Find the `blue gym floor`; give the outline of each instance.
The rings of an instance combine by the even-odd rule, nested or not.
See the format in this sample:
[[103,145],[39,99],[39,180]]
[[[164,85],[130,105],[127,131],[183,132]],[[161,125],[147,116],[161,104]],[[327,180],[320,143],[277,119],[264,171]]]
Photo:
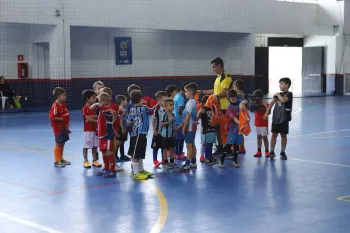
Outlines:
[[[247,154],[240,156],[241,169],[231,167],[231,161],[226,160],[226,168],[221,169],[216,165],[206,165],[198,163],[198,168],[186,174],[153,168],[151,148],[149,144],[144,168],[155,173],[154,178],[143,182],[131,180],[130,174],[130,163],[120,164],[126,169],[111,180],[94,176],[98,169],[87,170],[83,168],[82,148],[83,142],[82,119],[80,111],[71,111],[71,140],[66,143],[65,158],[71,161],[72,165],[62,169],[53,167],[52,149],[54,144],[53,134],[48,119],[47,113],[31,113],[0,115],[0,233],[61,232],[73,233],[128,232],[195,232],[300,233],[350,233],[350,187],[349,183],[350,171],[350,107],[350,97],[320,97],[313,98],[295,99],[287,151],[288,161],[272,161],[264,158],[254,159],[253,155],[256,151],[255,130],[246,139]],[[280,139],[278,139],[276,153],[280,151]],[[200,143],[197,135],[197,147],[199,152]],[[150,132],[148,145],[152,136]]]

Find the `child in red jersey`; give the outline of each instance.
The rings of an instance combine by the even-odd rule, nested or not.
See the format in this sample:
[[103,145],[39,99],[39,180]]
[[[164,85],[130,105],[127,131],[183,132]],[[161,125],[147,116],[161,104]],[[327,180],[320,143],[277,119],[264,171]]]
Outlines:
[[70,132],[69,130],[70,122],[70,117],[65,103],[66,99],[66,90],[60,87],[56,87],[53,92],[53,96],[55,101],[52,105],[49,113],[49,117],[53,131],[54,131],[55,139],[56,144],[54,148],[54,167],[64,167],[72,163],[63,159],[63,153],[65,142],[69,140],[69,136]]
[[96,174],[99,176],[104,176],[105,178],[116,177],[116,170],[121,171],[123,169],[116,165],[114,156],[115,152],[115,137],[119,135],[120,120],[118,116],[119,107],[111,103],[111,98],[109,94],[102,92],[99,97],[99,103],[92,104],[90,108],[95,111],[99,107],[98,126],[99,148],[103,155],[104,167],[101,171]]
[[250,109],[250,111],[254,112],[255,116],[254,126],[256,127],[257,141],[257,146],[258,150],[254,156],[255,157],[261,157],[262,155],[261,149],[262,145],[262,141],[264,141],[265,153],[265,157],[270,157],[269,149],[268,132],[268,117],[265,121],[264,116],[265,114],[269,105],[263,98],[263,92],[260,90],[255,90],[251,96],[250,97],[250,102],[244,101],[242,102],[240,107],[242,108],[246,108],[246,107]]
[[97,102],[96,101],[96,93],[92,90],[86,90],[82,92],[83,99],[86,103],[82,110],[82,112],[84,123],[84,145],[83,150],[84,162],[83,166],[86,168],[91,168],[91,166],[88,160],[87,154],[89,149],[93,149],[92,150],[93,159],[92,166],[97,167],[101,167],[101,165],[98,161],[97,154],[98,141],[97,132],[97,117],[96,112],[90,109],[91,105],[92,105]]

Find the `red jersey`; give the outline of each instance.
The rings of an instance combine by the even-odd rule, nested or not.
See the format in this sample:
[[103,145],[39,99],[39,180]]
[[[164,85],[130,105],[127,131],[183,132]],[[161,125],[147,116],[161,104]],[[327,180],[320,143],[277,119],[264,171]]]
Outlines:
[[91,110],[89,106],[85,105],[82,109],[82,113],[84,121],[84,132],[95,131],[97,131],[97,123],[92,123],[87,121],[85,116],[97,116],[95,111]]
[[257,127],[268,127],[268,119],[264,120],[263,117],[264,116],[266,112],[266,108],[263,108],[263,109],[257,112],[255,112],[255,119],[254,126]]
[[[54,131],[55,136],[57,136],[63,128],[67,128],[68,124],[69,126],[70,118],[69,113],[67,107],[65,103],[63,103],[61,104],[56,101],[52,104],[49,114],[49,118],[51,122],[51,125]],[[63,117],[63,121],[51,121],[56,117]]]
[[[118,116],[119,108],[117,105],[111,103],[110,106],[104,106],[100,108],[100,110],[98,118],[98,137],[101,138],[111,140],[115,136],[119,136],[120,120]],[[111,119],[112,115],[109,113],[109,110],[114,110],[116,114],[116,118],[112,124],[111,124],[107,122],[111,122],[112,118]]]

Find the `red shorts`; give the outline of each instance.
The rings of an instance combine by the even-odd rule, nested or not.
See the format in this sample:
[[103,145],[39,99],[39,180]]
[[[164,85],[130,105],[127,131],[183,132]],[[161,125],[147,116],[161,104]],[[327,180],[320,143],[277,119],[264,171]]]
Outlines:
[[115,150],[115,146],[114,139],[109,140],[107,139],[99,139],[99,150],[102,151],[111,150],[111,151]]

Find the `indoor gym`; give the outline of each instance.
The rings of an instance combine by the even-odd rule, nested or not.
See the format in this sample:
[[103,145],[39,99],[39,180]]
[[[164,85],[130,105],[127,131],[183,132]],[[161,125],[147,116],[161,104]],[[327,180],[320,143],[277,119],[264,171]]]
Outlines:
[[[71,233],[120,232],[232,232],[307,233],[350,232],[350,189],[348,182],[350,171],[350,142],[349,104],[350,80],[347,69],[350,59],[347,42],[350,2],[346,1],[293,1],[266,1],[254,0],[248,3],[240,1],[194,1],[183,11],[185,0],[174,3],[167,1],[137,1],[133,3],[107,2],[103,4],[90,0],[76,0],[63,3],[56,0],[17,0],[13,2],[0,0],[0,76],[4,75],[20,98],[21,108],[10,108],[8,101],[0,114],[0,232],[8,233],[27,232]],[[95,176],[99,168],[83,169],[83,127],[81,91],[92,88],[94,81],[101,80],[117,94],[126,94],[126,87],[133,83],[139,84],[145,95],[153,97],[155,92],[173,84],[180,88],[184,81],[195,81],[201,89],[210,89],[216,76],[211,72],[210,60],[218,55],[224,59],[226,70],[232,74],[233,79],[244,79],[247,95],[260,88],[271,98],[279,84],[271,74],[285,75],[282,68],[273,72],[271,48],[280,48],[280,64],[287,58],[284,48],[300,48],[299,63],[302,69],[300,76],[290,78],[301,86],[291,88],[294,94],[292,118],[286,151],[289,160],[279,160],[280,136],[276,145],[276,160],[252,157],[256,151],[256,135],[254,130],[245,139],[246,154],[239,154],[240,169],[235,169],[227,159],[224,168],[199,162],[200,132],[197,131],[196,142],[198,167],[187,173],[181,173],[176,169],[154,168],[150,144],[153,132],[149,130],[145,168],[154,173],[154,177],[144,181],[134,180],[131,176],[130,162],[118,163],[124,170],[111,180]],[[67,104],[70,114],[70,139],[65,145],[64,156],[73,164],[61,169],[53,166],[54,137],[48,117],[49,108],[53,102],[52,91],[57,85],[67,89]],[[117,64],[115,46],[117,37],[132,38],[132,64]],[[316,58],[307,56],[315,46],[322,55]],[[130,16],[131,12],[139,16],[127,23],[119,19]],[[238,12],[243,9],[255,15],[253,20]],[[174,11],[180,11],[183,18],[168,16]],[[305,68],[305,58],[315,70]],[[198,18],[204,22],[198,27]],[[243,22],[232,25],[226,22]],[[252,130],[254,118],[251,113]],[[116,12],[119,8],[128,10]],[[87,13],[94,12],[86,19]],[[177,160],[178,165],[184,162]]]

